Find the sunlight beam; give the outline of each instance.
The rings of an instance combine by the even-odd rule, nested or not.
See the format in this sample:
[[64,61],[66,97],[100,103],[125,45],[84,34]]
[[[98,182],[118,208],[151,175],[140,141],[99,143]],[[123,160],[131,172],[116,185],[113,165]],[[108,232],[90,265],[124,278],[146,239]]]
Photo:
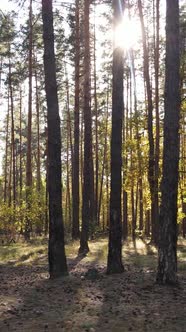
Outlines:
[[121,23],[116,27],[115,36],[115,48],[119,47],[125,49],[123,50],[128,50],[131,48],[133,48],[138,41],[140,37],[140,28],[139,23],[129,18],[129,15],[127,10],[125,10],[124,13]]

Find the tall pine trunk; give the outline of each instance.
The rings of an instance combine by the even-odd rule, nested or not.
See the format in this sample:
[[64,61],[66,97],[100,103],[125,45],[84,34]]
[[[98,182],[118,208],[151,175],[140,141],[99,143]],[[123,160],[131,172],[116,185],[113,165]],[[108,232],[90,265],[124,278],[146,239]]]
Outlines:
[[153,122],[153,111],[152,92],[152,88],[150,78],[149,57],[146,36],[145,27],[142,6],[142,1],[138,0],[138,7],[141,25],[143,42],[143,47],[144,69],[144,78],[147,97],[148,117],[147,125],[148,127],[149,152],[148,177],[149,185],[150,189],[151,201],[151,211],[152,233],[152,240],[156,245],[157,243],[157,220],[155,219],[157,215],[155,203],[155,166],[154,149],[154,145]]
[[154,212],[155,214],[154,218],[156,223],[155,228],[155,242],[157,243],[158,236],[159,220],[159,200],[158,196],[159,188],[159,166],[160,144],[160,130],[159,109],[159,40],[160,14],[160,0],[156,0],[156,31],[155,52],[155,103],[156,125],[156,129],[155,150],[155,163],[154,167],[155,185],[154,202],[155,208]]
[[[28,57],[29,64],[29,86],[28,107],[28,117],[27,138],[27,145],[26,166],[26,199],[28,212],[29,212],[31,203],[32,180],[32,149],[31,145],[32,141],[32,71],[33,73],[32,67],[33,49],[32,51],[33,37],[32,16],[32,0],[30,0],[29,15],[29,59]],[[31,227],[32,227],[30,219],[28,215],[27,215],[26,219],[25,228],[25,239],[28,240],[30,239]]]
[[64,231],[62,209],[62,190],[61,167],[61,142],[60,123],[58,99],[57,93],[56,70],[54,47],[54,34],[53,21],[52,0],[42,0],[43,37],[44,41],[44,60],[45,82],[47,105],[48,142],[48,180],[49,202],[49,245],[48,249],[49,265],[49,269],[50,277],[53,278],[59,277],[68,274],[64,243]]
[[23,173],[22,158],[23,160],[22,151],[22,89],[20,85],[20,94],[19,99],[20,97],[19,114],[19,194],[20,204],[22,204],[22,198],[23,180]]
[[13,191],[12,190],[13,196],[12,194],[13,201],[13,205],[15,210],[16,200],[16,164],[15,145],[15,139],[14,120],[14,106],[13,93],[12,76],[11,63],[9,58],[9,83],[10,101],[11,120],[11,143],[12,149],[11,147],[12,153],[12,171],[13,183],[12,187]]
[[9,143],[9,131],[10,113],[9,96],[9,88],[8,91],[8,96],[7,111],[6,128],[6,138],[5,155],[5,161],[4,178],[4,204],[7,200],[8,188],[8,161]]
[[38,80],[37,71],[35,71],[35,75],[36,93],[36,109],[37,127],[37,185],[36,185],[39,197],[39,201],[40,200],[41,188],[41,159],[40,142],[40,108],[39,93]]
[[90,89],[91,89],[90,82],[90,42],[89,23],[90,5],[90,1],[86,0],[84,4],[84,157],[83,180],[83,187],[82,218],[82,230],[80,240],[80,245],[79,252],[82,253],[89,251],[88,240],[90,228],[93,224],[94,208],[94,183],[93,168],[92,145],[92,127]]
[[95,121],[95,218],[96,224],[100,225],[99,224],[99,223],[98,212],[99,214],[98,208],[99,210],[98,203],[99,200],[98,195],[98,184],[99,168],[99,164],[98,145],[98,109],[97,90],[97,79],[96,74],[97,76],[96,57],[96,24],[95,19],[96,21],[96,16],[95,9],[96,11],[96,6],[94,3],[94,35],[93,50],[94,74],[93,72],[94,80],[94,101]]
[[[126,183],[125,185],[126,180],[125,173],[127,172],[128,162],[128,158],[127,147],[126,143],[125,144],[125,148],[124,159],[125,167],[123,171],[123,188],[124,186],[123,195],[123,239],[125,240],[128,236],[128,211],[128,194],[125,187],[126,187]],[[124,120],[123,129],[123,139],[125,143],[126,141],[127,143],[129,136],[129,72],[127,68],[126,73],[126,83],[125,96],[126,94],[125,103]]]
[[[101,206],[103,197],[103,186],[105,170],[106,166],[106,162],[108,146],[107,142],[108,136],[108,115],[109,117],[108,110],[108,102],[107,104],[106,117],[105,121],[106,121],[105,135],[104,146],[103,160],[101,176],[100,183],[100,189],[98,203],[98,224],[100,227],[100,222]],[[103,204],[104,206],[104,201]]]
[[[112,121],[111,144],[111,180],[110,203],[110,217],[109,240],[109,246],[107,266],[107,274],[120,273],[124,271],[124,268],[122,262],[122,231],[121,208],[121,195],[122,181],[121,177],[122,159],[122,129],[123,109],[124,105],[123,96],[123,75],[124,71],[123,64],[123,50],[116,45],[114,45],[113,56],[113,63],[112,72],[113,76],[112,87]],[[118,0],[113,0],[114,24],[115,36],[116,38],[116,30],[117,26],[121,20],[123,15],[122,9]]]
[[75,97],[74,120],[74,138],[73,161],[73,165],[72,169],[73,173],[72,186],[72,208],[73,206],[72,215],[72,239],[78,239],[80,234],[79,229],[79,208],[80,201],[79,196],[80,196],[79,192],[80,182],[80,173],[79,168],[80,160],[79,155],[80,133],[79,127],[80,123],[79,108],[80,81],[80,33],[79,10],[79,0],[76,0],[75,25],[76,23],[75,42]]
[[157,282],[161,284],[175,284],[177,281],[177,206],[178,184],[179,145],[179,129],[180,107],[180,97],[179,74],[180,63],[179,48],[179,4],[178,0],[167,0],[166,25],[166,49],[165,72],[165,104],[164,133],[163,156],[163,171],[161,187],[162,199],[161,197],[160,216],[160,236],[158,252],[158,265]]

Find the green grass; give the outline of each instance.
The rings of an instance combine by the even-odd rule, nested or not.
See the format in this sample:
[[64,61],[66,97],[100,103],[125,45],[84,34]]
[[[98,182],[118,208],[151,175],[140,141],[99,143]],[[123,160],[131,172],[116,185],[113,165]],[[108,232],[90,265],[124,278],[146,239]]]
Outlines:
[[[5,264],[9,262],[13,263],[17,265],[26,264],[32,264],[33,261],[44,264],[47,264],[47,239],[37,238],[32,240],[28,243],[17,243],[9,245],[0,245],[0,263]],[[124,243],[123,248],[123,254],[124,264],[131,264],[137,267],[141,267],[142,268],[147,267],[152,269],[156,268],[157,262],[157,251],[154,247],[147,244],[140,239],[136,239],[135,243],[129,240]],[[94,240],[89,243],[90,251],[83,259],[84,263],[105,264],[107,260],[108,246],[108,240],[105,238],[97,240]],[[179,240],[178,253],[178,266],[181,271],[186,269],[185,263],[186,259],[186,240],[183,239]],[[79,241],[70,241],[66,246],[66,254],[68,258],[73,259],[77,257],[78,253],[79,245]]]
[[18,263],[26,261],[28,264],[28,262],[36,259],[39,255],[48,253],[47,252],[47,246],[48,245],[39,243],[35,244],[31,243],[15,243],[17,244],[5,245],[0,246],[0,263],[3,264],[14,261]]

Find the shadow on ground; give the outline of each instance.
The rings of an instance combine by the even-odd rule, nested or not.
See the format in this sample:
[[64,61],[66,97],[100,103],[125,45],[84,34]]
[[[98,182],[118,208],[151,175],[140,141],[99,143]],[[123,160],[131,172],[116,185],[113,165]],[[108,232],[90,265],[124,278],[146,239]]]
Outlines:
[[[16,265],[15,262],[0,265],[0,311],[1,315],[0,324],[0,332],[10,331],[27,332],[51,331],[49,332],[68,331],[76,332],[84,331],[91,332],[98,331],[102,332],[153,331],[185,332],[186,320],[185,306],[186,302],[186,269],[179,272],[180,288],[162,287],[154,284],[156,261],[156,252],[140,240],[136,241],[135,245],[129,241],[125,243],[124,252],[124,258],[125,272],[120,275],[109,276],[105,275],[106,267],[107,243],[105,239],[98,242],[94,241],[90,244],[91,253],[85,257],[77,256],[72,250],[69,255],[68,264],[70,273],[68,277],[55,280],[48,279],[46,254],[40,253],[41,257],[34,260],[29,264]],[[180,256],[185,250],[184,243],[180,251]]]

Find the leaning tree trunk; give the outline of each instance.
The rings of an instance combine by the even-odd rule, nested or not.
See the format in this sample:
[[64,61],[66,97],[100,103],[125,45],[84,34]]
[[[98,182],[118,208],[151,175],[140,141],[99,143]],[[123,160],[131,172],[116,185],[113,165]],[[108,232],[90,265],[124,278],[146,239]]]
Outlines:
[[48,250],[49,264],[49,269],[50,277],[53,278],[59,277],[67,274],[67,267],[64,243],[64,231],[62,211],[62,194],[61,163],[61,145],[60,122],[58,100],[57,93],[56,70],[54,47],[54,32],[53,23],[52,0],[42,0],[43,35],[44,43],[44,60],[45,82],[47,105],[48,142],[48,163],[49,167],[48,172],[49,210],[49,246]]
[[[111,181],[110,204],[110,218],[109,241],[109,248],[107,266],[107,273],[110,274],[115,273],[119,273],[123,272],[124,268],[122,262],[122,232],[121,209],[121,193],[122,181],[121,177],[122,157],[122,133],[123,103],[123,74],[124,70],[123,65],[123,50],[116,45],[114,45],[113,58],[113,65],[112,100],[112,122],[111,145]],[[115,36],[116,34],[116,28],[122,18],[123,12],[118,1],[119,0],[113,0],[114,20]]]
[[161,284],[175,284],[177,281],[177,205],[178,183],[179,146],[179,128],[180,106],[180,97],[179,74],[180,61],[179,50],[179,5],[178,0],[167,0],[166,27],[166,50],[165,73],[165,107],[164,130],[163,161],[163,171],[161,187],[162,195],[160,210],[160,236],[158,252],[158,263],[157,282]]

